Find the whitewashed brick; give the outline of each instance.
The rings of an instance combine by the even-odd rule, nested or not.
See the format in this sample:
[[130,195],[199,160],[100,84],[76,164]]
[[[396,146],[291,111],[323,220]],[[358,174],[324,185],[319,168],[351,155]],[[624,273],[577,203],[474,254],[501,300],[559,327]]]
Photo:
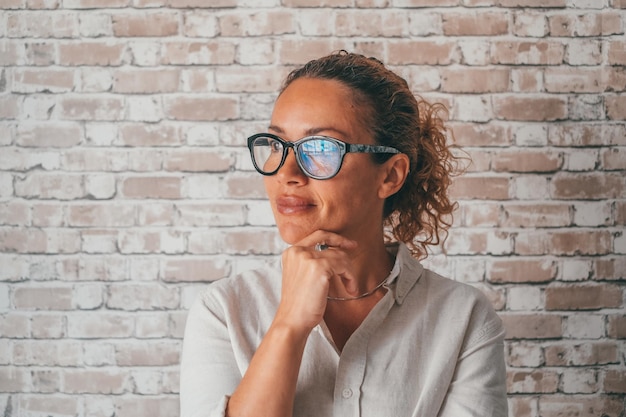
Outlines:
[[534,147],[541,146],[546,146],[548,142],[548,129],[546,125],[540,124],[524,124],[524,125],[515,127],[513,133],[514,140],[517,146],[530,146]]
[[541,289],[539,287],[523,286],[509,288],[507,292],[507,308],[511,310],[528,311],[539,310],[543,306]]
[[577,259],[563,259],[562,264],[561,271],[559,279],[563,281],[581,281],[586,280],[590,277],[591,271],[592,266],[590,261]]
[[564,154],[564,168],[568,171],[593,171],[597,166],[599,159],[598,151],[595,149],[573,149]]
[[86,177],[85,186],[87,194],[97,200],[109,199],[113,198],[116,192],[116,181],[115,176],[108,174],[93,174]]
[[574,212],[574,224],[578,226],[589,226],[593,227],[604,226],[608,226],[612,220],[612,211],[610,203],[604,202],[576,202],[573,204]]
[[604,318],[602,315],[582,314],[575,314],[567,317],[564,336],[575,339],[598,339],[604,336]]
[[547,177],[536,175],[520,175],[514,179],[515,198],[523,200],[549,200],[549,181]]

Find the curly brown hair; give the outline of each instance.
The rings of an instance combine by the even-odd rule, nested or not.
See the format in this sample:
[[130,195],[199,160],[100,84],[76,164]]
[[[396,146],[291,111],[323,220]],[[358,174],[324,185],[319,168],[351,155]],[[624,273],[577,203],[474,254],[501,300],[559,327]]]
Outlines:
[[[453,145],[447,143],[446,127],[439,113],[447,111],[442,104],[431,104],[413,94],[405,80],[387,68],[378,59],[342,50],[324,57],[311,61],[290,73],[283,84],[281,92],[295,80],[302,77],[337,80],[350,88],[355,102],[361,110],[361,122],[368,128],[376,143],[396,148],[409,157],[410,161],[409,175],[401,189],[385,201],[383,215],[387,240],[405,242],[415,257],[424,258],[428,255],[428,245],[438,245],[446,240],[448,230],[452,222],[452,213],[458,205],[449,199],[448,192],[452,177],[456,172],[456,158],[452,152]],[[376,154],[372,156],[379,164],[390,158],[390,154]]]

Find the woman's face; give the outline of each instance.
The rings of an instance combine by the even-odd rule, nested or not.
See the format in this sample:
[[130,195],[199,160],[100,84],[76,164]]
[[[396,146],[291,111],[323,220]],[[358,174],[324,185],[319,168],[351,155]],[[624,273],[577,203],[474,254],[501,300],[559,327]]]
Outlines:
[[[382,180],[382,167],[374,163],[368,154],[349,153],[345,155],[341,169],[335,177],[327,180],[315,180],[307,177],[299,168],[292,150],[290,149],[284,164],[275,175],[264,177],[265,185],[280,234],[289,245],[296,243],[316,230],[331,231],[358,241],[380,232],[382,225],[382,208],[384,199],[378,196],[378,185]],[[374,144],[373,139],[359,120],[349,89],[338,81],[321,79],[299,78],[290,84],[277,99],[273,112],[269,131],[286,140],[292,142],[311,135],[330,136],[348,143]]]

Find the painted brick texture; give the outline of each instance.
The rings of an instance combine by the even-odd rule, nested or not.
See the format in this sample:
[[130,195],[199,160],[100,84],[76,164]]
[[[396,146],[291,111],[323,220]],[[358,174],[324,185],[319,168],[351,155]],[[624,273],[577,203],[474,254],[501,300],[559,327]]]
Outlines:
[[622,0],[100,0],[4,0],[0,2],[0,414],[6,416],[172,417],[178,415],[178,364],[187,308],[206,285],[262,264],[285,248],[274,227],[260,176],[253,171],[244,138],[265,128],[281,80],[292,67],[341,48],[379,57],[406,78],[415,93],[446,105],[454,138],[473,160],[451,190],[460,205],[444,252],[438,250],[425,262],[430,268],[484,290],[505,323],[510,417],[623,417],[626,388],[626,1]]

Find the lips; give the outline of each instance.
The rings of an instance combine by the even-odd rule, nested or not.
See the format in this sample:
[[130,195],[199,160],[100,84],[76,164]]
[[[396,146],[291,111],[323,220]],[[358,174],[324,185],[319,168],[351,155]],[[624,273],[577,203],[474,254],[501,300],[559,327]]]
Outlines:
[[277,211],[281,214],[285,215],[302,213],[315,207],[315,204],[306,199],[300,197],[294,196],[282,196],[276,199],[276,205]]

